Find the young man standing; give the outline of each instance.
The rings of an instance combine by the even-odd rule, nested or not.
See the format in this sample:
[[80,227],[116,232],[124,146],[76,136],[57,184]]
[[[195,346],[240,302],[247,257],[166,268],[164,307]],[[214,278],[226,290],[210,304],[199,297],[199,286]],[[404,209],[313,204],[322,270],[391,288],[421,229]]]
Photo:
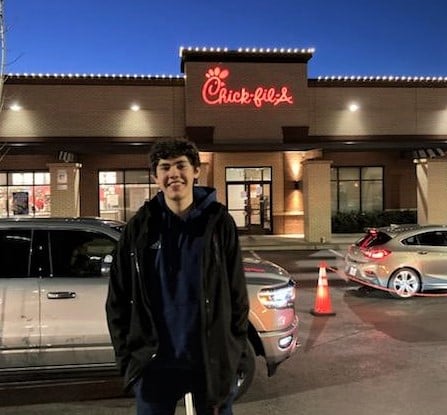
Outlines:
[[237,375],[243,366],[247,335],[249,305],[236,226],[225,207],[216,201],[215,189],[193,185],[200,173],[200,162],[198,150],[192,142],[182,139],[157,141],[151,149],[150,160],[153,176],[161,191],[152,199],[145,203],[125,227],[114,257],[106,306],[108,324],[119,368],[124,376],[126,387],[134,387],[138,415],[174,415],[177,402],[187,391],[192,393],[197,415],[219,414],[232,415],[232,405],[237,389]]

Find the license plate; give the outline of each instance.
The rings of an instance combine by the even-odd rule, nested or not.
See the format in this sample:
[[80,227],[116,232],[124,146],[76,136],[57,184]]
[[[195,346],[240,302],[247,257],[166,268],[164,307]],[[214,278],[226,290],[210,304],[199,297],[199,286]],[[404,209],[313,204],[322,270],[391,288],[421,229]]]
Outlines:
[[357,270],[356,271],[356,267],[352,266],[349,266],[348,273],[351,276],[356,276]]

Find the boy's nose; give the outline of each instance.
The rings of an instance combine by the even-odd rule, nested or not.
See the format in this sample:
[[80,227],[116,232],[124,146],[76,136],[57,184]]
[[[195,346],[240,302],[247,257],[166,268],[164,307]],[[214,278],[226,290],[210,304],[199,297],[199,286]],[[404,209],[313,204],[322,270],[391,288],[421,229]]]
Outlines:
[[177,166],[173,165],[175,166],[171,166],[171,168],[169,169],[169,173],[172,177],[172,175],[176,176],[178,175],[180,170],[179,170]]

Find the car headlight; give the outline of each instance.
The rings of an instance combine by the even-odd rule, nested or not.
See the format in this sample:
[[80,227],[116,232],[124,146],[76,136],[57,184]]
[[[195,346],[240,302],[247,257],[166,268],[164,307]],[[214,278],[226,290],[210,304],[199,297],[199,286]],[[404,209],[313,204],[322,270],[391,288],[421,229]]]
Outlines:
[[287,285],[273,288],[267,288],[261,289],[258,293],[258,298],[261,303],[267,308],[278,308],[276,309],[286,308],[294,306],[295,297],[296,293],[295,288],[295,284],[292,280]]

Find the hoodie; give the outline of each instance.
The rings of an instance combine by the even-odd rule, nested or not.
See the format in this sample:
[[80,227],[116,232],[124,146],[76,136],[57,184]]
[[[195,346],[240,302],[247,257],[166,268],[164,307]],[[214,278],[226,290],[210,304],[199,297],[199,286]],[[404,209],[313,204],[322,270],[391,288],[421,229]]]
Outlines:
[[152,299],[156,316],[161,316],[155,321],[159,335],[160,351],[156,364],[161,367],[189,369],[197,369],[203,360],[201,347],[200,324],[201,289],[201,273],[204,237],[209,216],[203,214],[212,202],[216,202],[216,193],[214,189],[203,187],[194,187],[193,192],[193,205],[185,217],[180,217],[172,212],[165,203],[164,194],[160,192],[157,196],[158,201],[162,209],[163,218],[160,239],[160,247],[156,259],[157,277],[155,295]]

